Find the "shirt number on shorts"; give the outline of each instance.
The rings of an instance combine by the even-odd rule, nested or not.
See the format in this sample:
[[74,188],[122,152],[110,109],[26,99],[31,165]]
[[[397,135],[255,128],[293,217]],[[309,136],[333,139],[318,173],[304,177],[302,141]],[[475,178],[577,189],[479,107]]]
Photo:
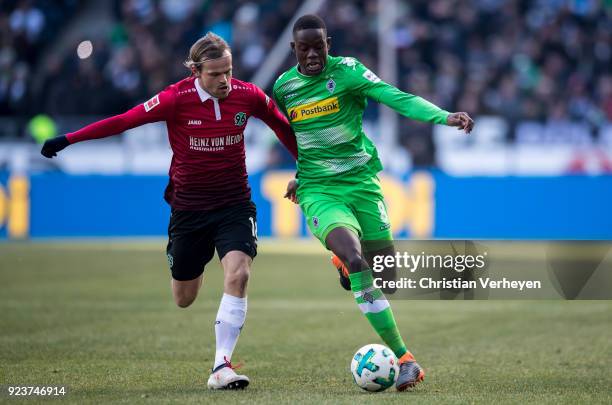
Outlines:
[[377,203],[380,215],[380,218],[383,223],[385,223],[389,222],[388,213],[387,215],[386,208],[384,202],[379,200],[378,203]]
[[252,233],[253,237],[257,239],[257,224],[253,217],[249,217],[249,221],[251,222]]

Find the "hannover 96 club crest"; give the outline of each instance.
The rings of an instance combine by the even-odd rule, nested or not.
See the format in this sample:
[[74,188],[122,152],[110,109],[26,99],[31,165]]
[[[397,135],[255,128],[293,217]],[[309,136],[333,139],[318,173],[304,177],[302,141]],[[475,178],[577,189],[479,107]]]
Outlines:
[[234,120],[234,122],[236,126],[242,126],[245,124],[246,120],[246,114],[243,112],[239,112],[235,115]]

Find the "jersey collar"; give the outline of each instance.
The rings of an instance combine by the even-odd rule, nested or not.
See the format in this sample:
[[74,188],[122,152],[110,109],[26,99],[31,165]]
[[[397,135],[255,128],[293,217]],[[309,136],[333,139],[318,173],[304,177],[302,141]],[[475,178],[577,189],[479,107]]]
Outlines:
[[[214,97],[202,88],[197,77],[196,77],[194,81],[194,85],[202,103],[208,100],[208,99],[212,99],[219,100],[215,97]],[[231,94],[232,87],[233,87],[230,81],[229,91]]]

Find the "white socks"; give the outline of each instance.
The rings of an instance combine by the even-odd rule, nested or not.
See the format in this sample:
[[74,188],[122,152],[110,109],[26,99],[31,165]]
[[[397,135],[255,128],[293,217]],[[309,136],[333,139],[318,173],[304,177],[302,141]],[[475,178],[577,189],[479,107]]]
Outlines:
[[247,309],[247,297],[241,298],[232,296],[224,293],[221,300],[215,323],[216,345],[216,352],[213,370],[225,363],[225,358],[230,361],[242,327],[245,321]]

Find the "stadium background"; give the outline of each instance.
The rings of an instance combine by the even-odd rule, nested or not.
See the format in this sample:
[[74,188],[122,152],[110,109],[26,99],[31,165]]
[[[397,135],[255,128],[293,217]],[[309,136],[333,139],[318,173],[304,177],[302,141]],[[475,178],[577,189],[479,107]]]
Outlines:
[[[48,136],[69,132],[100,118],[122,112],[185,76],[187,71],[182,65],[191,44],[209,29],[223,36],[234,49],[234,76],[260,84],[269,94],[274,78],[295,61],[282,34],[298,10],[315,10],[328,22],[333,54],[355,56],[387,80],[450,111],[466,111],[476,118],[476,129],[470,137],[445,127],[434,127],[408,120],[371,103],[365,114],[366,132],[377,142],[386,170],[383,176],[393,226],[398,236],[456,238],[612,239],[612,215],[608,214],[612,191],[612,52],[609,1],[388,1],[381,14],[377,1],[205,1],[201,0],[57,1],[3,1],[0,10],[0,238],[165,235],[168,209],[162,198],[170,154],[163,123],[147,125],[120,136],[76,145],[63,152],[59,159],[46,160],[39,155],[40,142]],[[267,128],[253,119],[247,130],[248,164],[255,201],[259,208],[259,236],[307,236],[299,210],[280,197],[295,165]]]

